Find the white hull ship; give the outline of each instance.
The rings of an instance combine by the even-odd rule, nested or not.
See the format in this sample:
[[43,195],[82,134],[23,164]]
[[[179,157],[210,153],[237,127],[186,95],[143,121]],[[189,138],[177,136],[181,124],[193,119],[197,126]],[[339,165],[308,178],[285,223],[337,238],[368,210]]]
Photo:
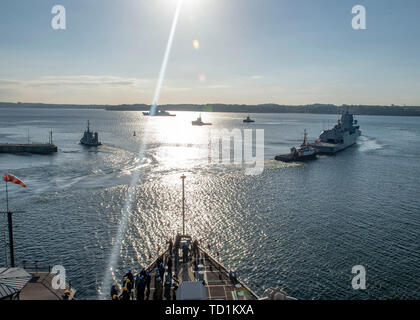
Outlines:
[[354,120],[354,116],[346,111],[341,117],[341,118],[332,130],[324,130],[316,141],[311,146],[316,149],[319,153],[332,154],[336,153],[349,147],[355,144],[358,138],[361,134],[360,128],[358,124],[357,120]]

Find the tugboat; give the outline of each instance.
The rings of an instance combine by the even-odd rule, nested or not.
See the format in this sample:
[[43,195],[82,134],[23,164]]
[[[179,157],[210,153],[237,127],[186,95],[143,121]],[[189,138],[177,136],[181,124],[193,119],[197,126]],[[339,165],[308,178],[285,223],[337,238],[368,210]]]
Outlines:
[[324,130],[316,141],[311,146],[316,149],[319,153],[332,154],[345,149],[356,143],[357,139],[361,134],[360,127],[357,120],[354,120],[354,114],[349,114],[347,110],[346,112],[342,114],[341,119],[339,119],[337,124],[330,130]]
[[249,115],[248,115],[246,119],[243,120],[244,123],[252,123],[256,121],[254,120],[252,120]]
[[277,155],[275,158],[275,160],[286,162],[299,162],[309,160],[316,159],[317,153],[317,151],[308,144],[307,139],[307,133],[305,128],[304,133],[304,139],[302,143],[300,148],[298,149],[294,147],[291,148],[291,152],[289,154]]
[[201,116],[201,112],[200,114],[196,120],[192,121],[192,125],[195,126],[211,125],[212,125],[211,123],[207,123],[203,122]]
[[99,146],[103,144],[98,140],[98,133],[96,132],[90,131],[90,123],[88,119],[87,126],[87,130],[85,130],[84,134],[80,141],[80,144],[87,146]]
[[[138,272],[136,279],[150,284],[145,293],[139,300],[168,300],[202,300],[296,300],[295,298],[288,296],[281,290],[271,288],[266,290],[261,298],[246,285],[237,278],[236,272],[227,268],[220,263],[218,251],[215,257],[200,246],[201,240],[195,239],[185,233],[185,202],[184,181],[186,176],[182,175],[182,232],[176,235],[175,240],[169,239],[167,249],[162,253],[147,267]],[[137,300],[136,290],[132,290],[129,299]],[[112,294],[119,291],[113,289]],[[206,247],[210,250],[210,244]]]
[[155,114],[154,115],[149,112],[143,112],[143,115],[146,116],[169,116],[173,117],[177,115],[173,114],[172,114],[168,112],[163,109],[159,108],[160,109],[157,109]]

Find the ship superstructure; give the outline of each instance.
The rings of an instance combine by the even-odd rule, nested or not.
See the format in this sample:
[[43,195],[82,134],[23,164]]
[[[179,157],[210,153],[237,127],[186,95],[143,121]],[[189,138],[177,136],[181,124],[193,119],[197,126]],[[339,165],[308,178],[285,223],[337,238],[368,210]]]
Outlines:
[[98,146],[102,145],[98,138],[98,132],[94,132],[90,130],[90,124],[89,119],[87,123],[87,128],[85,131],[83,136],[80,141],[81,144],[87,146]]
[[337,124],[330,130],[324,130],[316,141],[311,146],[315,148],[320,153],[332,154],[345,149],[352,145],[356,143],[357,139],[361,134],[360,128],[358,124],[358,121],[354,119],[354,115],[347,112],[342,114],[341,119],[339,119]]

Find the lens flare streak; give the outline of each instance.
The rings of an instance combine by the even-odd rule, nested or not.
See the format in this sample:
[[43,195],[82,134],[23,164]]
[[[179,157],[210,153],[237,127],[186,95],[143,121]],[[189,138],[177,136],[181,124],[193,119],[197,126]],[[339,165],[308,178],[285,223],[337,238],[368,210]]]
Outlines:
[[[131,210],[132,209],[132,205],[136,197],[136,188],[138,180],[140,176],[140,168],[134,172],[127,194],[126,202],[123,211],[114,245],[112,247],[108,265],[105,272],[102,288],[99,291],[100,299],[106,299],[107,295],[110,291],[112,282],[115,281],[115,272],[119,259],[122,242],[127,228]],[[179,0],[175,12],[169,37],[159,75],[155,90],[153,101],[150,111],[150,115],[155,115],[160,93],[168,62],[175,32],[181,7],[184,0]],[[143,157],[147,140],[147,136],[145,136],[139,149],[138,156],[140,162]],[[149,121],[145,123],[147,128]],[[145,130],[146,133],[149,130]]]

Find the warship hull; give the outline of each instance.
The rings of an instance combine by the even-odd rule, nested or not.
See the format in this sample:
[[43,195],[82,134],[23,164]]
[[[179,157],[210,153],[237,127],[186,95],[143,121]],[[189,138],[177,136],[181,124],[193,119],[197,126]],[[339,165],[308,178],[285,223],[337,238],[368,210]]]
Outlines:
[[211,125],[211,123],[207,123],[196,121],[192,121],[192,125],[195,126],[200,126]]
[[91,142],[83,141],[81,139],[80,144],[88,147],[97,147],[102,145],[102,143],[100,142],[95,143]]
[[313,160],[317,158],[317,154],[316,153],[309,155],[305,155],[295,156],[291,154],[287,154],[279,155],[275,156],[275,160],[285,162],[302,162],[310,160]]
[[344,150],[353,145],[357,142],[357,139],[360,135],[360,131],[350,135],[346,136],[343,143],[336,143],[320,142],[316,142],[310,145],[314,148],[316,149],[318,153],[323,154],[334,154],[340,151]]
[[[163,114],[155,113],[157,114],[153,115],[154,116],[169,117],[174,117],[177,115],[173,114]],[[149,112],[143,112],[143,115],[146,116],[152,116]]]

